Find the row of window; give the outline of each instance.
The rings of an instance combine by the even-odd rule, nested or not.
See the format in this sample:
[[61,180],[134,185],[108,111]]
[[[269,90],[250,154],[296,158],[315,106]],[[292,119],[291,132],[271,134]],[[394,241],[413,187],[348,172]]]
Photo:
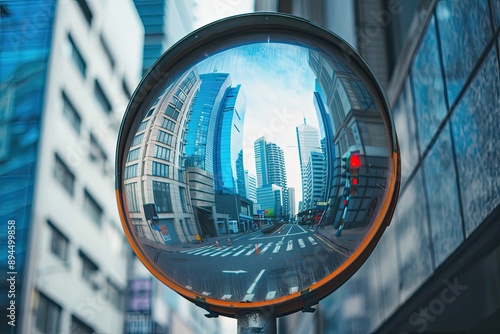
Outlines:
[[[54,177],[59,184],[64,188],[71,197],[74,195],[76,178],[74,173],[70,169],[60,156],[56,153],[54,157],[54,164],[53,173]],[[99,226],[101,226],[103,217],[104,211],[101,205],[95,199],[86,188],[84,191],[84,198],[83,209],[92,220]]]
[[[36,319],[36,327],[39,333],[60,333],[62,307],[52,300],[40,292],[38,292],[38,305]],[[86,324],[73,314],[71,317],[70,333],[89,334],[95,333],[92,327]]]
[[[104,280],[101,287],[96,281],[96,277],[99,273],[99,267],[94,261],[81,250],[78,251],[81,264],[81,277],[92,286],[93,289],[97,290],[97,289],[101,290],[105,293],[108,300],[119,309],[122,309],[123,299],[121,290],[109,279]],[[69,260],[68,253],[69,255],[70,243],[69,238],[64,235],[51,221],[48,221],[48,225],[50,230],[50,249],[53,254],[66,264]]]

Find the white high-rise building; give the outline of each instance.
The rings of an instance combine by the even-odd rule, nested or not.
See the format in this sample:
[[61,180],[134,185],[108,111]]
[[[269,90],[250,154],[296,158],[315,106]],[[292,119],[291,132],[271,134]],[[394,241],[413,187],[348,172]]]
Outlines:
[[[310,160],[311,152],[321,152],[320,142],[319,137],[319,131],[315,128],[307,124],[305,117],[304,119],[304,123],[296,127],[296,132],[299,155],[299,160],[301,169],[302,187],[302,201],[303,205],[309,202],[311,195],[307,193],[308,175],[307,166]],[[303,209],[308,209],[308,207],[304,207]]]
[[[32,92],[10,105],[15,113],[23,103],[31,105],[31,124],[40,119],[39,126],[24,134],[25,141],[37,140],[34,168],[29,170],[33,183],[30,211],[26,210],[23,234],[20,239],[29,236],[25,241],[26,258],[22,279],[18,276],[18,286],[22,299],[18,301],[17,333],[123,333],[124,301],[130,248],[124,237],[116,207],[114,164],[116,140],[122,116],[133,89],[139,83],[142,58],[143,28],[132,1],[117,1],[18,1],[14,4],[7,3],[1,10],[9,13],[9,18],[2,17],[2,29],[17,19],[31,29],[28,38],[33,41],[46,34],[36,45],[23,44],[14,49],[4,50],[12,64],[1,67],[15,78],[25,74]],[[39,72],[30,71],[37,62],[44,70]],[[12,97],[20,94],[13,85]],[[21,151],[11,151],[13,159]],[[17,201],[24,201],[18,194]]]

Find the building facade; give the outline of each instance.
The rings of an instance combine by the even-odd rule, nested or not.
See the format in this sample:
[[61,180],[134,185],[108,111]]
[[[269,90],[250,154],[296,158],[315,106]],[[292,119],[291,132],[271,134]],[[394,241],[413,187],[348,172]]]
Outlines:
[[311,152],[321,152],[318,129],[308,125],[306,119],[304,119],[304,123],[296,127],[296,134],[301,174],[302,186],[302,210],[310,209],[312,194],[308,190],[308,182],[309,184],[308,175],[308,166],[311,155]]
[[[500,107],[500,10],[498,1],[420,1],[417,7],[410,2],[357,1],[357,16],[365,15],[363,31],[389,36],[391,45],[399,45],[401,49],[389,68],[379,67],[378,71],[385,71],[387,93],[391,102],[401,150],[402,174],[400,195],[394,218],[374,251],[358,272],[334,293],[320,302],[315,314],[287,316],[280,323],[280,331],[284,333],[323,333],[338,332],[361,333],[404,333],[449,332],[492,333],[500,331],[500,312],[497,283],[500,279],[498,269],[498,244],[496,236],[500,230],[500,204],[498,171],[500,158],[498,154]],[[376,48],[385,49],[375,38],[366,38],[368,44],[359,50],[371,66],[375,56],[381,62],[388,62],[384,55],[372,53]],[[383,29],[366,30],[367,24],[383,16]],[[407,31],[398,28],[408,15],[407,9],[411,9],[413,20]],[[364,3],[381,5],[375,9],[366,7],[359,13]]]
[[[37,333],[63,333],[122,332],[124,319],[124,294],[126,286],[127,263],[130,253],[119,223],[114,196],[114,149],[121,117],[132,90],[140,78],[142,35],[142,25],[133,4],[128,1],[102,2],[70,1],[10,1],[1,3],[2,52],[0,58],[2,94],[1,170],[2,196],[8,205],[1,207],[1,216],[16,222],[16,264],[19,268],[16,286],[16,327],[5,328],[2,321],[0,332]],[[23,30],[18,22],[25,22]]]
[[[259,137],[254,143],[254,150],[257,178],[257,203],[264,209],[259,199],[259,189],[265,187],[268,189],[270,185],[275,185],[281,189],[281,193],[282,199],[279,201],[281,206],[280,211],[273,211],[274,215],[288,218],[290,209],[289,210],[288,192],[286,170],[283,151],[279,146],[274,143],[267,141],[265,137]],[[267,193],[267,190],[263,191]]]
[[138,237],[147,239],[166,244],[186,243],[195,240],[196,235],[200,233],[192,205],[185,165],[184,146],[186,142],[186,134],[188,129],[189,113],[200,86],[200,78],[194,69],[184,74],[168,87],[165,91],[150,107],[148,112],[139,127],[132,142],[125,167],[124,176],[125,190],[127,194],[127,202],[134,229]]

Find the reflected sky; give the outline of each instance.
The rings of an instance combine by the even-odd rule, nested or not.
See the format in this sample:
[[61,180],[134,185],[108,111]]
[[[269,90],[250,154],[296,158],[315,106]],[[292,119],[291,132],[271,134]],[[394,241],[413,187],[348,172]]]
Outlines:
[[284,152],[287,171],[288,186],[296,188],[296,198],[302,198],[301,175],[296,136],[296,127],[304,122],[305,117],[308,124],[319,130],[316,112],[312,103],[316,77],[309,65],[309,49],[294,45],[271,43],[256,43],[231,49],[212,56],[196,65],[199,74],[216,72],[230,73],[234,85],[241,84],[247,98],[246,116],[244,129],[243,142],[244,160],[245,168],[255,175],[255,159],[253,151],[254,141],[264,135],[268,141],[276,143]]

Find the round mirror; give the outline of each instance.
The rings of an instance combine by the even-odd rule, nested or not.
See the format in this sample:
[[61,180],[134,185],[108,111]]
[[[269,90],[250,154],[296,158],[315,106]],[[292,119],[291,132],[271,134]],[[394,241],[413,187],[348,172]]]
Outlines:
[[213,313],[231,316],[268,306],[276,317],[302,309],[307,310],[346,281],[368,257],[391,219],[399,189],[399,158],[397,141],[387,99],[371,71],[351,47],[331,33],[305,20],[278,14],[248,14],[213,23],[189,35],[164,54],[145,77],[135,92],[124,117],[117,149],[117,199],[125,233],[139,259],[160,280],[181,295]]

